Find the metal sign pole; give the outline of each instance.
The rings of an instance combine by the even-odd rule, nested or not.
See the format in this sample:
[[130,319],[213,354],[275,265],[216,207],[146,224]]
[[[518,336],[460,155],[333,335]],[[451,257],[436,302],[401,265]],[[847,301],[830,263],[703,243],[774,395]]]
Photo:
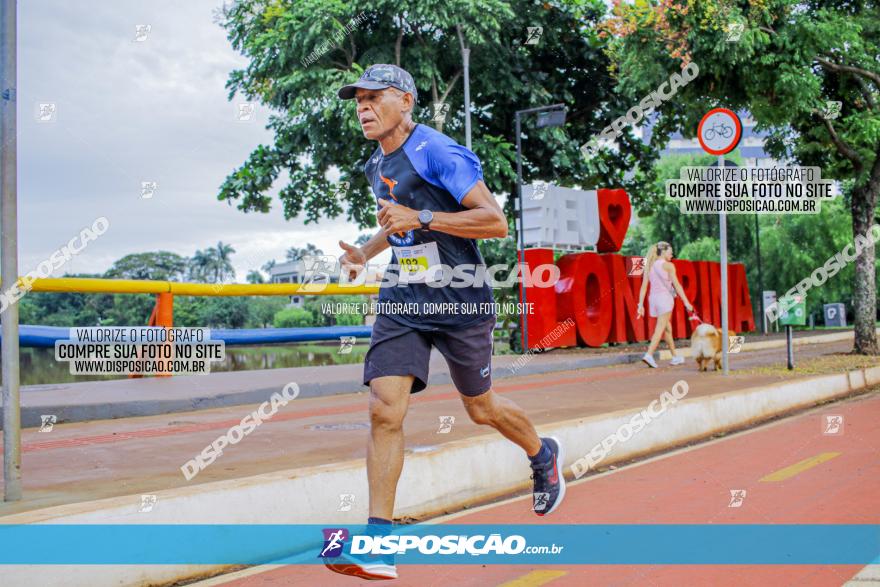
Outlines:
[[[0,29],[3,39],[0,45],[0,138],[0,233],[2,237],[2,253],[0,257],[0,279],[4,288],[8,289],[18,282],[16,188],[17,184],[16,97],[16,0],[2,0],[0,7]],[[9,501],[21,500],[21,483],[19,357],[18,305],[12,301],[2,313],[2,356],[3,412],[4,500]]]
[[[722,208],[719,217],[720,257],[721,285],[721,308],[722,370],[724,375],[729,375],[728,352],[729,343],[728,330],[728,273],[727,269],[728,265],[727,252],[727,232],[726,211]],[[724,186],[723,179],[723,175],[725,167],[724,160],[724,155],[718,156],[718,167],[721,171],[722,175],[722,190]],[[722,204],[724,202],[723,193],[722,191]]]
[[[517,233],[521,258],[517,259],[520,268],[526,263],[525,256],[524,233],[524,208],[522,194],[522,163],[521,140],[521,112],[517,111],[515,116],[516,155],[517,173],[517,184],[516,182],[518,205],[518,216],[519,224]],[[522,318],[522,326],[523,352],[527,352],[529,348],[528,343],[528,333],[526,305],[527,294],[525,283],[520,283],[521,300],[520,300],[523,305]]]

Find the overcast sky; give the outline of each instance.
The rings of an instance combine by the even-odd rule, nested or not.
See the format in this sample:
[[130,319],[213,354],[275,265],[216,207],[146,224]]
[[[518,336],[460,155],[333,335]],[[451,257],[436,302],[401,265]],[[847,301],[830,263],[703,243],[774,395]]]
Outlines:
[[[220,0],[168,1],[29,0],[18,3],[19,272],[22,276],[101,215],[110,220],[109,230],[55,274],[103,272],[116,260],[129,253],[165,250],[188,256],[221,240],[236,247],[232,259],[241,283],[247,269],[273,258],[283,261],[286,248],[314,243],[326,252],[338,254],[337,239],[354,240],[360,232],[342,218],[307,226],[299,219],[285,221],[276,197],[270,214],[244,213],[215,198],[226,175],[240,165],[257,144],[270,142],[273,134],[265,128],[269,112],[258,104],[251,122],[238,121],[239,96],[230,103],[224,85],[230,72],[247,64],[231,47],[223,31],[211,17]],[[51,122],[38,122],[39,104],[55,104]],[[144,181],[158,183],[152,199],[140,197]],[[135,41],[137,25],[150,25],[144,41]]]

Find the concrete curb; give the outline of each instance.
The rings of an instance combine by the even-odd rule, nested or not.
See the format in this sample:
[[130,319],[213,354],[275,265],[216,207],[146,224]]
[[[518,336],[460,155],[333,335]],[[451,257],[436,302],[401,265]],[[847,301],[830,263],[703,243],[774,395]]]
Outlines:
[[[793,343],[795,347],[803,345],[828,343],[854,340],[854,334],[851,330],[847,332],[838,332],[820,335],[794,338]],[[743,351],[748,352],[768,349],[785,347],[787,342],[783,339],[772,340],[749,342],[743,345]],[[658,351],[660,360],[667,360],[672,357],[671,353],[667,350]],[[681,355],[687,357],[691,356],[690,348],[686,348],[676,352]],[[880,334],[880,328],[878,328],[876,333]]]
[[[291,470],[158,492],[156,505],[151,513],[139,513],[140,495],[127,496],[48,508],[1,517],[0,524],[61,523],[184,524],[255,524],[259,523],[290,524],[357,524],[365,520],[368,495],[364,461],[360,459],[323,466]],[[834,398],[880,383],[880,366],[837,374],[813,377],[708,396],[682,399],[661,415],[662,426],[648,424],[626,442],[616,444],[601,464],[608,464],[659,451]],[[519,449],[495,433],[447,443],[440,447],[408,452],[398,490],[397,516],[431,516],[529,487],[529,468]],[[227,568],[219,565],[108,566],[41,566],[42,581],[60,587],[148,586],[203,576]],[[540,426],[540,434],[557,436],[567,448],[566,473],[571,473],[570,465],[648,406]],[[10,565],[4,567],[4,585],[21,586],[33,584],[34,566]],[[350,512],[337,512],[340,493],[355,494],[354,506]]]
[[[343,365],[344,373],[336,372],[336,380],[303,381],[297,374],[297,368],[278,369],[278,382],[271,385],[262,383],[248,390],[247,372],[234,372],[234,380],[225,380],[221,386],[213,386],[203,377],[139,380],[140,389],[137,397],[120,398],[105,391],[103,384],[112,382],[93,382],[88,395],[78,387],[86,384],[31,386],[24,388],[22,395],[21,418],[23,427],[39,427],[44,414],[55,414],[59,423],[63,423],[155,415],[260,403],[264,401],[290,381],[295,381],[300,385],[300,398],[328,396],[367,391],[361,384],[361,365]],[[572,355],[566,361],[556,360],[548,363],[530,359],[522,367],[511,369],[518,357],[511,356],[493,358],[493,379],[501,380],[516,376],[535,375],[554,372],[636,363],[641,360],[642,353],[606,354],[583,357]],[[854,339],[851,331],[796,338],[795,345],[828,343]],[[451,384],[451,379],[442,358],[434,357],[431,364],[430,385]],[[784,339],[745,343],[744,352],[784,347]],[[57,394],[58,387],[63,387],[62,397],[79,399],[84,396],[89,396],[86,400],[60,404],[46,395]],[[185,382],[197,389],[192,396],[180,388]],[[661,350],[658,360],[667,360],[672,357],[668,350]],[[678,352],[684,356],[690,356],[689,347]],[[219,387],[227,390],[213,391]],[[304,368],[313,371],[317,368]]]

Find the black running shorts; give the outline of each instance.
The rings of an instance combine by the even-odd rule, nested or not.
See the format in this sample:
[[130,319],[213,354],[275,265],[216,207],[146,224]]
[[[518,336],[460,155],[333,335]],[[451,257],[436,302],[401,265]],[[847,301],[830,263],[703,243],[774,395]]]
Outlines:
[[495,318],[461,330],[439,331],[419,331],[398,323],[384,315],[380,315],[373,326],[370,347],[365,358],[364,385],[368,385],[372,379],[384,376],[400,376],[411,375],[415,377],[410,393],[417,393],[427,387],[431,346],[436,347],[447,361],[453,382],[460,393],[466,396],[477,396],[491,389],[491,364]]

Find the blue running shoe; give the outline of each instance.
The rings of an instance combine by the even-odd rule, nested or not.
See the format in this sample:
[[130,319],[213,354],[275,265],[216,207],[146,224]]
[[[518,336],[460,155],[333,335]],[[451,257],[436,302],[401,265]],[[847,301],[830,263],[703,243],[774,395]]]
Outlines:
[[551,457],[546,463],[532,464],[533,474],[530,478],[534,480],[533,495],[533,509],[538,516],[544,516],[553,512],[563,501],[565,494],[565,480],[560,471],[564,458],[564,452],[558,440],[554,436],[541,439],[548,447],[551,453]]
[[354,555],[344,552],[337,557],[323,559],[325,566],[334,572],[367,580],[389,580],[398,578],[396,566],[392,555]]

